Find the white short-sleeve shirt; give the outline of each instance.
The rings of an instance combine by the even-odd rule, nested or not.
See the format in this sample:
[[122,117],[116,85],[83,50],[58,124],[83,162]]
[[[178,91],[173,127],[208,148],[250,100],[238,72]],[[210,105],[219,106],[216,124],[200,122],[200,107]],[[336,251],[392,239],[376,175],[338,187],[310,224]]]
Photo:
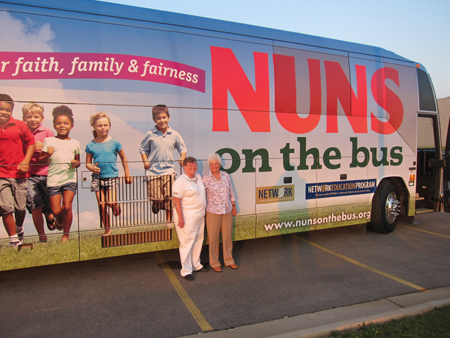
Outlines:
[[206,199],[205,188],[201,176],[197,173],[193,179],[190,179],[185,173],[176,180],[172,188],[172,196],[181,199],[182,209],[183,215],[185,222],[189,222],[190,219],[198,219],[204,217],[205,213],[206,205]]

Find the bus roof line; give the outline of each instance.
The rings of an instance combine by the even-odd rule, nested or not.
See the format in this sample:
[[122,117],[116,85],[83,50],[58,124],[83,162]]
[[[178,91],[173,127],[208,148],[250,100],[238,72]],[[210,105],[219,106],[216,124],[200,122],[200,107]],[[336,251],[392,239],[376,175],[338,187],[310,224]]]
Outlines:
[[[53,0],[21,0],[13,2],[11,1],[0,1],[0,3],[25,6],[91,15],[96,15],[118,19],[125,19],[135,21],[168,25],[228,34],[233,34],[253,38],[290,43],[358,54],[378,57],[406,62],[413,62],[413,61],[380,47],[373,46],[346,41],[271,28],[264,27],[247,24],[178,13],[104,2],[100,1],[84,0],[79,0],[70,3]],[[148,16],[148,12],[154,14],[155,18],[148,19],[143,16]],[[124,13],[124,8],[127,8],[127,15],[119,15],[119,13]],[[223,26],[226,25],[227,29],[217,26]],[[92,7],[97,8],[97,11],[91,9]]]

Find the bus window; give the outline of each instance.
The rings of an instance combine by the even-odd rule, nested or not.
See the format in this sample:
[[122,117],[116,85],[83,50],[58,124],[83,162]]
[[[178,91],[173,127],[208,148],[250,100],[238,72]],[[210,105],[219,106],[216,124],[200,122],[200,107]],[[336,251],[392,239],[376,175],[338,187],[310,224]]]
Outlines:
[[428,76],[423,70],[417,69],[418,82],[419,88],[419,107],[421,111],[436,111],[436,106],[432,86]]

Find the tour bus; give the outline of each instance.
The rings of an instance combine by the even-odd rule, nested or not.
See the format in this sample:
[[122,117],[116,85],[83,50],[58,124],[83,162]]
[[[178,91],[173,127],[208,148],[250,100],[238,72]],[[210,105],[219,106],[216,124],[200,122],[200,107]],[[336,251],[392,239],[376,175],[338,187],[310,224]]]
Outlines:
[[[62,231],[46,231],[48,242],[40,241],[30,214],[25,217],[23,244],[12,248],[6,228],[0,226],[0,270],[5,270],[172,249],[179,245],[175,229],[166,226],[165,211],[153,210],[148,195],[148,181],[139,151],[142,139],[154,126],[152,107],[165,104],[170,112],[170,125],[185,141],[188,155],[197,159],[199,174],[209,172],[207,157],[215,152],[222,157],[222,169],[230,174],[238,212],[233,222],[233,241],[369,223],[373,232],[392,233],[400,217],[410,221],[417,212],[428,210],[440,211],[447,198],[448,186],[441,181],[443,165],[438,108],[431,80],[424,66],[382,48],[290,32],[173,13],[87,0],[17,0],[0,2],[1,37],[0,52],[0,92],[14,99],[13,119],[22,120],[22,107],[31,102],[44,106],[44,126],[53,130],[52,110],[64,104],[73,110],[75,124],[69,136],[80,142],[81,164],[76,172],[77,190],[73,203],[73,220],[68,241],[61,241]],[[117,201],[121,209],[120,215],[110,210],[111,234],[104,236],[95,193],[90,191],[92,172],[86,168],[86,144],[93,139],[90,117],[99,112],[107,112],[111,120],[110,135],[121,142],[134,181],[128,185],[118,157],[119,181]],[[177,176],[183,172],[175,150]],[[425,136],[424,144],[419,140],[421,133]]]

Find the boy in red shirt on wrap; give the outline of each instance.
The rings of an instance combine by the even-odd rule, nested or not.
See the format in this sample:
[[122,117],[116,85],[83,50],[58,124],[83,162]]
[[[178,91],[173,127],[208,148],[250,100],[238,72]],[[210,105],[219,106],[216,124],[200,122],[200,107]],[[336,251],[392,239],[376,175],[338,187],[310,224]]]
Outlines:
[[27,196],[27,180],[30,161],[35,149],[35,142],[34,137],[25,123],[15,119],[11,116],[14,107],[14,103],[11,97],[6,94],[0,94],[0,212],[6,230],[9,236],[11,246],[16,247],[22,243],[18,236],[17,230],[19,230],[19,235],[23,236],[23,229],[22,227],[25,216],[25,211]]

